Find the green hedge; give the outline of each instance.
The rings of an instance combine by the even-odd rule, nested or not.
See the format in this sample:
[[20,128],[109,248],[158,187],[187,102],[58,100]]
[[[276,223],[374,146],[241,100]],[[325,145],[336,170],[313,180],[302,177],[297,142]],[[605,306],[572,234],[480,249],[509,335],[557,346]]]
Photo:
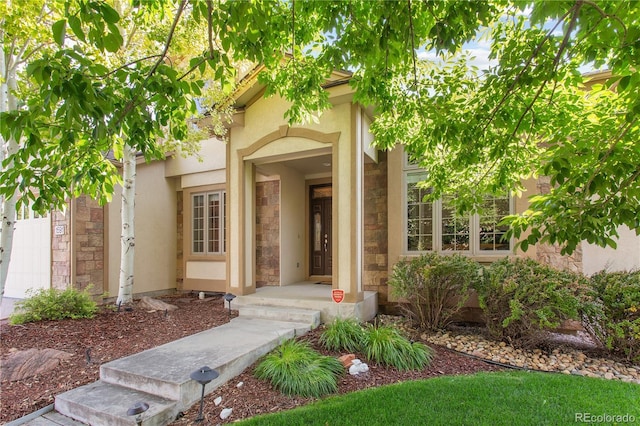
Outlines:
[[588,289],[587,279],[581,275],[567,271],[560,271],[530,259],[519,259],[511,260],[506,258],[493,263],[485,269],[482,280],[477,281],[475,288],[478,294],[480,305],[484,313],[487,327],[491,335],[497,339],[507,341],[517,346],[534,346],[544,340],[548,331],[559,326],[566,319],[579,320],[588,303],[587,289]]
[[469,296],[469,290],[480,278],[480,265],[467,257],[458,254],[444,255],[429,253],[410,260],[398,262],[394,267],[389,282],[393,294],[402,300],[400,305],[417,326],[429,330],[435,330],[445,328],[452,321],[464,305]]
[[590,280],[590,296],[594,299],[593,308],[586,314],[585,327],[607,348],[613,352],[624,356],[629,360],[640,362],[640,271],[628,272],[610,272],[602,271],[592,276]]
[[29,292],[30,297],[16,303],[16,307],[15,311],[9,318],[9,322],[13,325],[46,320],[58,320],[68,318],[74,319],[85,318],[92,318],[98,310],[97,304],[87,291],[79,291],[71,288],[65,290],[49,289],[40,289],[35,292]]

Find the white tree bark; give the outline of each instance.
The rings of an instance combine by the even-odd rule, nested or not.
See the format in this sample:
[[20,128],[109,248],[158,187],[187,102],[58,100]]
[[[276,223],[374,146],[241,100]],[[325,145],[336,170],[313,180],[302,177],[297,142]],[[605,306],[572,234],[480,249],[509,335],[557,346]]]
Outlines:
[[122,231],[121,238],[121,251],[119,289],[117,301],[118,305],[131,303],[133,299],[134,269],[135,235],[134,231],[135,209],[135,189],[136,167],[136,151],[126,144],[123,151],[123,180],[121,214]]
[[[6,284],[11,255],[16,216],[16,196],[6,198],[2,196],[1,203],[2,205],[1,210],[2,224],[0,234],[0,303],[2,300]],[[6,58],[4,51],[4,46],[1,41],[4,37],[0,37],[0,112],[8,112],[17,109],[17,100],[14,92],[17,86],[15,67],[16,60],[12,57]],[[0,137],[0,164],[10,155],[16,152],[18,147],[17,141],[11,138],[7,141]],[[11,167],[10,163],[7,167]]]

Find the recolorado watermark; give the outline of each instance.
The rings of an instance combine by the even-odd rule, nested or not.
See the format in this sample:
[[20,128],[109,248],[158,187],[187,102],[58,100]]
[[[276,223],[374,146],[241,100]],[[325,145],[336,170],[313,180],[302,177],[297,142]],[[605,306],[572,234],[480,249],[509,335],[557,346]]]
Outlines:
[[629,423],[636,423],[636,416],[629,414],[609,414],[607,413],[597,414],[585,412],[580,413],[575,413],[574,421],[577,423],[616,423],[620,424]]

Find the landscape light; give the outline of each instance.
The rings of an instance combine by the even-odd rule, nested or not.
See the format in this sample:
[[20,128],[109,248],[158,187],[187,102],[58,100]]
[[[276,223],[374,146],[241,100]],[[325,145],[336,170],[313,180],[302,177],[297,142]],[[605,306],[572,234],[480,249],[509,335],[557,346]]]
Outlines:
[[148,410],[149,409],[149,405],[145,402],[136,402],[132,407],[127,410],[127,415],[130,416],[136,416],[135,419],[137,425],[140,426],[142,423],[142,414]]
[[204,366],[190,374],[190,378],[195,381],[202,385],[202,391],[198,418],[194,421],[199,422],[204,421],[203,410],[203,405],[205,389],[205,385],[207,384],[219,376],[219,373],[215,370],[212,369],[207,366]]

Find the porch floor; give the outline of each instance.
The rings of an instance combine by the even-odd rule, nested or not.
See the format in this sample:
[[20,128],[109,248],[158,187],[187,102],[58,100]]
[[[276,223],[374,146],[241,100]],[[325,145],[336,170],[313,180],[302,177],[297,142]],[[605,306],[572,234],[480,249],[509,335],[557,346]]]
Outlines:
[[377,312],[377,293],[372,291],[365,291],[363,301],[352,303],[343,302],[338,304],[334,302],[331,297],[332,286],[307,281],[284,286],[266,286],[258,288],[254,294],[239,296],[232,302],[232,309],[242,306],[252,305],[281,306],[317,310],[321,312],[321,322],[326,323],[337,317],[353,317],[365,322],[373,318]]

